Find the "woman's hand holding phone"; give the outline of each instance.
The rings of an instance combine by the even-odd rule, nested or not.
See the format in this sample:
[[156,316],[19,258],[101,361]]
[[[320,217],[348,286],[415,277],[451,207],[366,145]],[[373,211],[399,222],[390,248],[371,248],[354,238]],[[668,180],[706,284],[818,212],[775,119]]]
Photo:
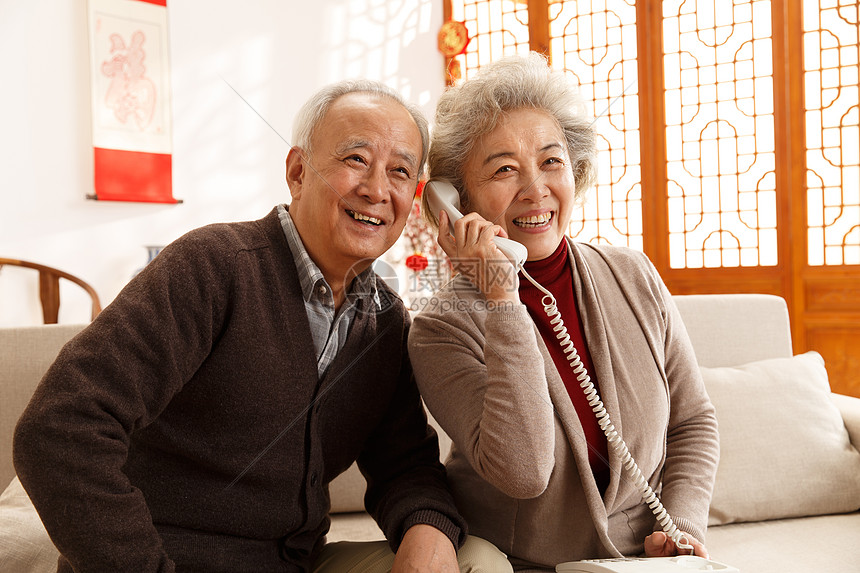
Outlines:
[[510,261],[494,242],[492,237],[499,236],[507,238],[507,234],[501,226],[493,224],[474,212],[467,214],[455,222],[452,230],[448,214],[440,210],[438,243],[451,260],[455,270],[468,278],[484,295],[488,300],[519,303],[517,270]]

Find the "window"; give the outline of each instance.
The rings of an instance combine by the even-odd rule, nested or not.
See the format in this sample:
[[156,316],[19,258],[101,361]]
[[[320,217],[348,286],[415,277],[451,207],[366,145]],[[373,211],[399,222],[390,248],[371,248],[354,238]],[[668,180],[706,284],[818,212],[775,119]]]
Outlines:
[[505,55],[533,50],[546,54],[552,66],[575,76],[596,120],[600,149],[598,185],[568,230],[575,239],[642,249],[650,257],[673,293],[750,292],[779,294],[788,301],[796,352],[814,348],[824,355],[834,388],[860,396],[860,351],[845,342],[860,337],[860,31],[857,0],[664,0],[660,2],[577,0],[445,0],[445,17],[464,22],[472,38],[464,54],[447,61],[450,82],[471,77],[483,64]]
[[804,27],[803,42],[806,115],[806,141],[808,232],[808,264],[813,265],[860,264],[860,132],[858,113],[858,60],[860,56],[860,39],[858,35],[858,5],[856,0],[808,1],[804,2]]

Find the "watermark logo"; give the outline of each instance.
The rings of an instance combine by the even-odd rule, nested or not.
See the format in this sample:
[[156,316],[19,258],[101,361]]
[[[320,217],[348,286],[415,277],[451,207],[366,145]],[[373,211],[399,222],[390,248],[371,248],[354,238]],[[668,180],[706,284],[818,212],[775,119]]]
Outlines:
[[[517,291],[519,282],[509,260],[458,259],[453,266],[448,258],[428,258],[426,267],[420,270],[407,270],[405,281],[394,265],[382,259],[365,259],[354,264],[346,276],[345,284],[351,284],[347,299],[350,304],[356,304],[359,312],[384,312],[401,303],[412,312],[419,312],[425,309],[440,312],[491,312],[508,308],[512,303],[487,300],[481,293],[483,289],[500,289],[509,292]],[[454,302],[449,299],[442,301],[434,295],[445,288],[463,296]],[[368,265],[376,275],[375,286],[365,273]],[[464,279],[452,280],[458,275],[462,275]]]

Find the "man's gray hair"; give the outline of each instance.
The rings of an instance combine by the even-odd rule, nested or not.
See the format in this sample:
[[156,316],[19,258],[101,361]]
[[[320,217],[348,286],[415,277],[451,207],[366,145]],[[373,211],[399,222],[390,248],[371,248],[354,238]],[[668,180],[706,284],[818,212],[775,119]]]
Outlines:
[[[526,56],[513,56],[504,58],[481,67],[475,77],[449,89],[439,98],[429,157],[429,174],[431,179],[443,179],[453,184],[460,192],[461,202],[465,209],[468,203],[465,185],[465,164],[478,139],[489,133],[497,126],[502,115],[521,108],[529,108],[545,111],[557,121],[565,136],[576,185],[576,198],[581,200],[583,193],[596,182],[596,135],[577,86],[564,72],[550,69],[545,58],[535,51]],[[435,223],[431,215],[430,222]]]
[[420,132],[422,143],[422,156],[420,160],[418,177],[422,174],[427,159],[429,144],[428,122],[418,107],[408,102],[395,90],[377,81],[357,79],[338,82],[324,87],[311,97],[301,108],[294,118],[292,134],[292,145],[301,148],[307,153],[312,154],[311,140],[313,133],[332,105],[338,98],[351,93],[367,93],[391,99],[402,106],[410,113]]

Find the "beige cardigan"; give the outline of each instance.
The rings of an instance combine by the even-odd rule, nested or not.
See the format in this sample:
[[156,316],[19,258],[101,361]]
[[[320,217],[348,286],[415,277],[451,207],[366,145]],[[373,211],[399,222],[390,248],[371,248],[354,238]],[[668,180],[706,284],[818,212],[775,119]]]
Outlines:
[[[440,292],[415,320],[409,339],[409,351],[420,390],[430,411],[455,443],[447,465],[454,495],[470,526],[470,532],[493,542],[517,565],[552,567],[559,562],[589,558],[641,554],[645,537],[659,526],[632,481],[623,473],[618,456],[610,454],[611,481],[602,499],[588,464],[586,446],[575,409],[542,340],[524,305],[493,309],[465,278],[459,277]],[[678,527],[703,540],[719,453],[716,418],[701,377],[687,333],[669,293],[653,266],[642,253],[624,248],[571,243],[574,287],[605,408],[652,487],[661,492],[661,499]]]

